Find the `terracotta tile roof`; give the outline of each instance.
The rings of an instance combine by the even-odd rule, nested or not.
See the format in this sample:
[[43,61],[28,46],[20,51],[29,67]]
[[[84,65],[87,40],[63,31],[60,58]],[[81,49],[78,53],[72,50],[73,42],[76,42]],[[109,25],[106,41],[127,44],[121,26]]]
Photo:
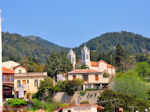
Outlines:
[[107,68],[115,68],[115,67],[109,64],[107,64]]
[[91,62],[91,66],[98,66],[98,62]]
[[[104,108],[101,106],[96,105],[98,104],[80,104],[80,108],[81,107],[85,107],[94,106],[99,110],[103,110]],[[79,105],[77,105],[73,104],[75,105],[71,105],[61,108],[60,108],[52,112],[57,112],[66,108],[72,107],[79,106]]]
[[100,62],[104,62],[107,66],[107,68],[115,68],[115,67],[109,64],[103,60],[101,60],[97,62],[91,62],[91,66],[95,66],[98,67],[98,65]]
[[2,67],[2,72],[5,73],[10,73],[14,74],[14,70],[9,69],[4,67]]
[[70,72],[68,72],[69,74],[74,73],[100,73],[98,71],[91,69],[76,69]]

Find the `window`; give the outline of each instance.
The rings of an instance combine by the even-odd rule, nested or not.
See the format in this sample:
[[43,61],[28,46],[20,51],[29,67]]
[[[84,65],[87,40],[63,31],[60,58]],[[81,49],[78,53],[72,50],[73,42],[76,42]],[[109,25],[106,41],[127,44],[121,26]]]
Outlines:
[[18,88],[22,85],[21,84],[20,80],[17,80],[17,86]]
[[34,86],[37,87],[38,87],[38,80],[34,80]]
[[88,75],[86,74],[83,75],[83,80],[86,81],[88,81]]
[[88,55],[86,55],[86,59],[88,59]]
[[29,84],[29,80],[27,80],[27,84]]
[[22,83],[25,88],[26,85],[26,80],[22,80]]
[[73,75],[73,80],[76,80],[76,75]]
[[98,81],[98,75],[95,75],[95,81]]
[[22,73],[22,70],[19,69],[19,73]]

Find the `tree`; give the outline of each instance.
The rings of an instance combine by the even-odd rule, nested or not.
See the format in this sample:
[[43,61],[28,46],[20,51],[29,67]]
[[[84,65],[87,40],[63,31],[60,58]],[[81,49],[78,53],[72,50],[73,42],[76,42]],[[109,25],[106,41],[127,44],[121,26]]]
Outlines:
[[123,66],[125,58],[125,55],[122,47],[119,43],[116,48],[116,63],[117,67],[121,70],[123,70]]
[[140,77],[144,77],[149,75],[150,73],[150,65],[146,62],[139,62],[136,67],[135,70],[138,74]]
[[129,72],[119,74],[115,79],[113,83],[113,85],[112,89],[116,91],[128,94],[137,96],[139,98],[147,99],[148,97],[148,92],[149,88],[145,81],[144,81],[136,74],[134,70],[130,71],[127,71]]
[[72,70],[72,65],[68,59],[65,53],[61,53],[61,54],[53,52],[52,52],[49,57],[49,59],[45,67],[45,71],[47,71],[49,76],[54,77],[57,75],[55,74],[61,73],[65,73]]
[[42,81],[41,82],[39,87],[38,88],[37,97],[42,97],[44,95],[45,96],[49,96],[50,94],[50,97],[53,93],[53,86],[54,88],[53,83],[53,79],[49,77],[46,78]]
[[45,69],[48,73],[49,76],[53,77],[54,76],[61,71],[62,71],[62,64],[60,56],[58,53],[52,52],[49,57],[49,59],[45,67]]
[[43,72],[44,71],[44,67],[43,67],[36,62],[35,63],[31,57],[29,57],[25,56],[27,57],[22,57],[20,63],[22,65],[26,67],[29,73],[30,72]]
[[89,67],[84,63],[80,63],[82,64],[78,64],[76,67],[76,69],[87,69]]
[[54,87],[60,88],[57,90],[63,91],[61,92],[65,92],[69,95],[73,95],[74,93],[77,89],[82,87],[82,82],[84,81],[77,79],[75,80],[68,80],[62,81],[58,81],[57,85]]
[[[114,91],[110,89],[105,89],[107,90],[104,90],[98,98],[97,102],[98,104],[103,106],[104,107],[106,112],[113,112],[114,103],[116,102],[116,106],[123,107],[126,112],[129,112],[129,107],[130,105],[134,105],[136,98],[134,95],[130,95],[123,93]],[[105,103],[101,103],[102,101],[106,101]],[[110,102],[111,101],[108,100],[115,100]],[[118,101],[115,101],[116,100]]]

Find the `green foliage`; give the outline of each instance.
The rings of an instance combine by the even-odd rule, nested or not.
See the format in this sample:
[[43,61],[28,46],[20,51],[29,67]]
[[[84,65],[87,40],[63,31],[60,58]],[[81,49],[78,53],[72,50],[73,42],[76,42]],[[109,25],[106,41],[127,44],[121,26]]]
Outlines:
[[127,94],[134,95],[139,98],[147,99],[148,97],[148,93],[147,95],[149,88],[145,81],[144,81],[137,75],[136,75],[135,71],[128,71],[130,72],[122,73],[116,77],[116,79],[114,81],[113,86],[113,90],[120,92],[126,93]]
[[41,95],[48,96],[50,95],[50,97],[53,93],[53,79],[49,78],[51,77],[46,77],[42,82],[41,80],[40,86],[38,88],[37,97],[44,97]]
[[138,74],[140,77],[144,77],[149,75],[150,73],[150,65],[146,62],[139,62],[136,67],[135,70]]
[[81,91],[80,94],[82,96],[84,96],[86,92],[86,89],[85,91]]
[[103,73],[103,78],[109,78],[110,76],[110,74],[106,72]]
[[82,87],[82,82],[84,81],[77,79],[76,80],[72,80],[58,81],[58,82],[56,86],[58,88],[60,89],[58,90],[65,92],[69,95],[73,95],[74,93],[77,89]]
[[[68,51],[68,48],[66,48],[56,45],[41,38],[32,36],[28,36],[27,38],[22,38],[24,37],[18,34],[3,33],[2,35],[3,37],[3,61],[10,60],[18,61],[20,60],[22,56],[27,56],[38,57],[40,63],[46,63],[48,59],[48,57],[52,50],[53,51],[60,52],[64,51]],[[106,33],[102,35],[92,39],[87,42],[87,47],[91,50],[95,52],[93,53],[92,51],[91,56],[91,60],[94,61],[101,59],[101,58],[110,63],[110,57],[109,52],[115,52],[117,44],[120,43],[123,47],[126,50],[133,54],[136,53],[142,53],[142,49],[147,49],[145,50],[150,51],[150,39],[144,37],[140,35],[129,32],[123,31],[122,32],[118,32]],[[75,49],[76,53],[77,51],[77,57],[79,60],[80,56],[81,48],[85,45],[83,44],[76,48]]]
[[80,104],[89,104],[89,102],[87,101],[81,101]]
[[80,64],[76,66],[76,69],[87,69],[89,67],[87,65],[83,63],[84,64]]
[[67,104],[63,104],[54,102],[43,102],[37,99],[32,99],[31,103],[33,107],[33,110],[43,109],[49,112],[51,112],[57,109],[58,108],[62,107],[67,106]]
[[65,73],[72,70],[72,65],[70,61],[68,59],[65,53],[64,52],[60,54],[58,53],[52,52],[50,55],[49,59],[45,67],[45,69],[48,73],[49,77],[50,75],[52,77],[57,75],[55,74],[61,73]]
[[116,101],[117,105],[124,108],[124,109],[129,111],[129,106],[134,105],[134,102],[136,98],[134,98],[136,97],[132,95],[128,95],[124,93],[115,92],[115,91],[107,89],[106,91],[105,89],[98,99],[98,104],[102,104],[102,105],[106,110],[106,112],[113,112],[113,110],[114,102],[110,102],[102,103],[99,102],[105,101],[112,100],[116,99],[120,101]]
[[[48,41],[49,45],[47,46],[43,43],[41,43],[42,38],[41,40],[36,39],[36,38],[33,40],[26,38],[25,38],[22,36],[18,34],[2,33],[3,41],[3,61],[10,60],[19,61],[23,55],[24,56],[37,57],[39,62],[41,63],[45,63],[47,60],[50,53],[50,52],[54,50],[59,52],[63,50],[67,50],[67,48],[64,48],[56,45],[49,42]],[[51,45],[51,47],[47,47],[50,45]]]
[[22,57],[20,63],[22,65],[26,67],[29,73],[30,72],[43,72],[44,71],[44,67],[43,67],[37,63],[37,59],[35,63],[34,61],[35,61],[34,57],[33,59],[30,57]]
[[19,99],[10,99],[6,101],[4,105],[5,106],[12,106],[13,107],[18,106],[22,106],[27,105],[27,102],[23,100]]

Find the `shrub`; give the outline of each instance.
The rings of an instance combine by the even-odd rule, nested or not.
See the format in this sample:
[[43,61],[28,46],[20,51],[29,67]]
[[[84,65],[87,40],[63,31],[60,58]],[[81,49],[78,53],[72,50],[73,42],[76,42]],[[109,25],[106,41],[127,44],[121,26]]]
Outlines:
[[18,106],[22,106],[27,105],[27,102],[21,99],[18,99],[17,98],[8,100],[7,101],[4,105],[5,106],[12,106],[13,107]]
[[109,74],[105,72],[104,71],[103,77],[105,78],[109,78],[110,76],[110,74]]
[[87,101],[81,101],[80,104],[89,104],[89,102]]

